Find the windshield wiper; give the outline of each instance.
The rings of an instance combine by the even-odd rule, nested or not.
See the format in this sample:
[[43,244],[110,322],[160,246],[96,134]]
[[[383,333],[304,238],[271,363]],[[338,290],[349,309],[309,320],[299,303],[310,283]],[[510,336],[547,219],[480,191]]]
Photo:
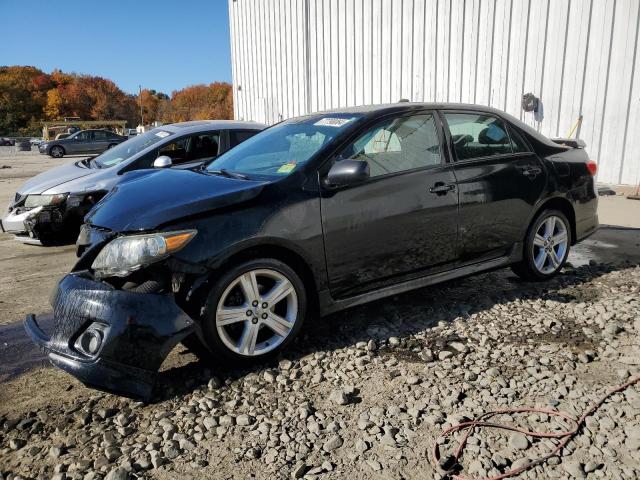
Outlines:
[[236,172],[232,172],[225,169],[220,169],[216,170],[206,170],[207,173],[210,173],[224,176],[228,178],[240,179],[245,180],[249,180],[249,177],[245,175]]

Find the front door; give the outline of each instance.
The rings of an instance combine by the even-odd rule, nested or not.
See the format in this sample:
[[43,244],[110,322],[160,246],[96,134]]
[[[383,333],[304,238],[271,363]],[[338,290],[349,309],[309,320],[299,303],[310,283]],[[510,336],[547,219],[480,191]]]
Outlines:
[[91,131],[82,131],[75,135],[72,141],[66,143],[65,148],[67,154],[78,154],[87,153],[91,151],[90,141],[90,137]]
[[507,126],[503,120],[492,114],[468,111],[464,112],[443,112],[450,134],[452,149],[455,156],[455,173],[458,184],[460,204],[459,215],[459,257],[461,261],[479,261],[509,254],[511,249],[523,239],[532,208],[539,200],[546,186],[546,172],[542,162],[515,129]]
[[370,168],[370,179],[365,183],[338,190],[323,189],[321,202],[327,268],[331,292],[335,298],[342,298],[419,276],[455,259],[457,228],[457,194],[452,166],[446,161],[441,147],[442,131],[438,117],[431,112],[389,117],[372,126],[368,127],[337,156],[335,161],[345,158],[366,161]]

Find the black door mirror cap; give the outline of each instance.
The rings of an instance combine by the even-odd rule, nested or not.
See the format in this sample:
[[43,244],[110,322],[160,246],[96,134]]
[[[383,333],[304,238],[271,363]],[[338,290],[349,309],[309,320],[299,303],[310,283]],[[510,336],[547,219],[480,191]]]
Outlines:
[[344,159],[336,162],[329,171],[326,178],[326,183],[328,187],[335,188],[353,185],[361,183],[369,179],[370,177],[370,169],[369,165],[366,161],[350,159]]

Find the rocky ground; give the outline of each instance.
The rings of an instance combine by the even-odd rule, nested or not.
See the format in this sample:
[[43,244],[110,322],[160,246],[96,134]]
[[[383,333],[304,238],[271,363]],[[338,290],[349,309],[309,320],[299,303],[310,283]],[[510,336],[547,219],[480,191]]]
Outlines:
[[[3,404],[0,411],[0,455],[3,478],[109,479],[144,478],[407,478],[441,478],[428,459],[433,442],[439,442],[444,455],[451,454],[452,446],[438,437],[442,428],[497,408],[524,406],[551,406],[577,416],[609,389],[640,373],[640,266],[593,265],[567,269],[557,279],[545,284],[522,283],[503,270],[419,291],[338,314],[310,327],[287,356],[275,364],[247,371],[229,371],[190,362],[186,353],[182,364],[162,374],[155,403],[145,404],[85,389],[67,378],[63,382],[77,392],[66,401],[64,390],[40,408],[15,415],[10,405]],[[614,396],[593,415],[561,456],[524,474],[521,478],[640,478],[640,384]],[[552,440],[535,441],[518,434],[485,429],[471,437],[461,462],[465,472],[474,477],[497,474],[552,449]],[[554,431],[568,426],[539,413],[497,418],[533,430]]]

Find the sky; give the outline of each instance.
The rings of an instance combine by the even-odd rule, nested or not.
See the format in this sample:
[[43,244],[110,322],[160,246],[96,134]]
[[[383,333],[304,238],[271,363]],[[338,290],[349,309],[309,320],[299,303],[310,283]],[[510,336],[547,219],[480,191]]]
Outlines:
[[190,85],[220,81],[232,82],[227,0],[139,0],[106,2],[93,0],[65,0],[61,2],[46,0],[0,0],[0,65],[31,65],[49,73],[56,68],[68,73],[72,72],[100,76],[110,79],[127,93],[138,93],[138,85],[169,94],[173,91]]

